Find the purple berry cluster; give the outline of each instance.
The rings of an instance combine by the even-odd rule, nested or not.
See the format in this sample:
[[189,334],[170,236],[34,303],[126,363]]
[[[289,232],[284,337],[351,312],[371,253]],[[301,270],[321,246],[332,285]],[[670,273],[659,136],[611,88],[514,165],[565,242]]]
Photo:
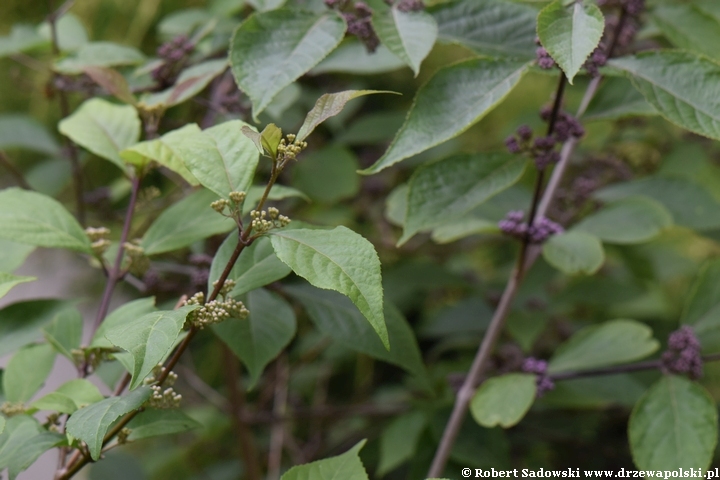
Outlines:
[[[513,135],[505,140],[506,148],[512,153],[528,153],[534,160],[537,168],[541,170],[559,161],[560,156],[555,147],[571,138],[579,138],[584,135],[585,130],[576,118],[565,112],[559,112],[554,122],[552,134],[544,137],[533,138],[532,130],[526,125],[520,126]],[[550,121],[551,113],[551,108],[543,108],[540,114],[544,121]]]
[[386,3],[391,6],[395,6],[398,10],[404,12],[421,11],[425,9],[424,1],[420,0],[385,0],[385,4]]
[[186,65],[190,55],[193,51],[195,47],[194,43],[185,35],[180,35],[163,44],[158,48],[157,53],[163,63],[153,70],[151,74],[154,80],[163,88],[173,84],[180,72]]
[[547,373],[548,365],[546,361],[537,359],[532,357],[527,357],[523,363],[522,367],[522,371],[528,373],[532,373],[536,375],[537,397],[541,397],[547,392],[553,390],[555,386],[554,382],[550,378]]
[[554,60],[547,51],[544,47],[540,46],[536,50],[536,59],[539,67],[543,69],[552,69],[556,64]]
[[380,41],[372,26],[372,10],[365,2],[359,1],[350,6],[348,0],[325,0],[325,5],[329,8],[341,10],[341,14],[347,23],[347,33],[358,37],[360,41],[364,44],[368,52],[374,53],[379,45]]
[[532,243],[542,243],[547,240],[550,236],[562,233],[564,230],[562,226],[552,221],[545,217],[539,217],[535,219],[532,226],[528,227],[527,223],[523,221],[524,215],[523,211],[511,211],[506,214],[505,218],[498,223],[500,230],[506,234],[521,239],[526,239]]
[[588,73],[592,77],[599,77],[599,67],[604,66],[608,59],[606,54],[604,45],[601,45],[594,50],[585,63],[584,67]]
[[688,374],[690,378],[694,379],[701,378],[703,371],[703,362],[700,351],[700,343],[697,338],[691,327],[684,325],[679,329],[670,334],[668,341],[668,349],[661,355],[662,371],[665,373]]

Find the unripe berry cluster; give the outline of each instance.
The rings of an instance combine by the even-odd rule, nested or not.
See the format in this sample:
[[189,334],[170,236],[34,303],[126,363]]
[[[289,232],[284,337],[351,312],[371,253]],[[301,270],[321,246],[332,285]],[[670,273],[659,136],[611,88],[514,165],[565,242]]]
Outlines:
[[86,234],[92,243],[91,242],[91,247],[93,251],[98,257],[102,255],[107,249],[110,245],[109,239],[107,238],[110,233],[110,230],[104,227],[95,228],[89,227],[84,230]]
[[546,361],[537,359],[529,356],[523,363],[522,367],[522,371],[528,373],[532,373],[536,375],[536,384],[537,388],[536,392],[536,396],[539,397],[543,396],[546,392],[554,389],[555,385],[551,378],[548,377],[547,371],[548,365]]
[[664,373],[688,374],[690,378],[695,379],[702,377],[703,371],[703,362],[700,351],[700,343],[691,327],[684,325],[679,329],[670,334],[668,341],[668,349],[661,355],[662,369]]
[[527,238],[530,243],[542,243],[552,235],[563,233],[564,230],[562,226],[544,217],[539,217],[534,220],[533,225],[528,228],[527,223],[523,221],[524,216],[524,212],[520,211],[511,211],[507,213],[505,218],[498,223],[499,228],[503,233],[523,240]]
[[25,413],[25,406],[23,402],[13,402],[5,401],[0,407],[0,413],[1,413],[8,417]]

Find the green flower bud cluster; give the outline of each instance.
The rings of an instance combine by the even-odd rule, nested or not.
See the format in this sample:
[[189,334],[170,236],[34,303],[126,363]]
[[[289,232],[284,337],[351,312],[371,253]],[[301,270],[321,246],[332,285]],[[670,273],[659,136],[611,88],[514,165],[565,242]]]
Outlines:
[[296,135],[292,134],[289,134],[281,140],[277,148],[277,156],[283,163],[289,160],[294,160],[299,153],[307,147],[307,142],[300,142],[296,141]]
[[132,430],[128,428],[123,428],[118,432],[117,437],[117,441],[119,445],[123,445],[129,443],[128,440],[129,435],[132,433]]
[[163,390],[161,386],[157,385],[151,386],[152,393],[146,404],[151,408],[164,409],[178,408],[182,399],[182,396],[174,391],[172,387],[167,388]]
[[58,412],[53,412],[47,416],[46,421],[43,425],[49,431],[53,432],[60,433],[60,416]]
[[[163,375],[166,370],[162,364],[157,364],[153,369],[151,374],[143,380],[143,385],[151,385],[157,382],[157,379]],[[169,387],[174,385],[177,379],[177,374],[171,371],[167,376],[163,382],[163,385]]]
[[93,372],[101,363],[110,359],[111,354],[115,352],[115,349],[105,348],[84,348],[80,349],[72,349],[70,352],[72,356],[73,360],[76,365],[81,365],[85,362],[88,373]]
[[110,230],[104,227],[95,228],[89,227],[85,229],[86,236],[87,235],[91,242],[91,247],[96,256],[101,256],[107,249],[110,245],[109,239],[107,238],[110,233]]
[[149,268],[150,266],[150,260],[145,254],[143,248],[139,246],[139,240],[135,240],[132,242],[125,242],[123,246],[129,258],[128,271],[137,277],[142,277]]
[[25,413],[25,406],[23,402],[13,402],[5,401],[0,407],[0,413],[4,414],[6,417],[10,417],[16,415]]
[[230,318],[245,319],[250,314],[243,302],[230,298],[226,298],[223,300],[215,300],[204,303],[205,298],[203,292],[198,292],[185,302],[185,305],[201,305],[203,306],[187,315],[185,326],[186,328],[193,327],[202,329],[209,325],[219,323]]
[[266,210],[260,211],[254,210],[250,212],[252,220],[251,225],[254,231],[261,234],[265,233],[274,228],[281,228],[287,226],[291,220],[286,216],[279,214],[279,210],[274,207],[270,207]]
[[[227,297],[229,293],[233,290],[236,285],[236,281],[231,279],[226,279],[222,287],[219,291],[219,294],[223,296],[223,297]],[[217,280],[213,282],[213,288],[217,288],[217,287],[219,280]]]
[[[229,199],[220,199],[211,203],[211,208],[222,215],[237,218],[239,217],[242,205],[246,197],[246,193],[242,191],[234,191],[229,193]],[[228,214],[224,213],[226,209],[228,209]]]

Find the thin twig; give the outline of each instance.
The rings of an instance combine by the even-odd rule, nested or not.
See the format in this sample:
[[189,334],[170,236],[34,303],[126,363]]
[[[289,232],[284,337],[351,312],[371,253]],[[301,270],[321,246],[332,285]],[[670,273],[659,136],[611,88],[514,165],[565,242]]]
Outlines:
[[28,190],[33,190],[29,184],[22,173],[12,162],[8,157],[4,151],[0,151],[0,163],[10,174],[15,180],[18,185],[23,189]]

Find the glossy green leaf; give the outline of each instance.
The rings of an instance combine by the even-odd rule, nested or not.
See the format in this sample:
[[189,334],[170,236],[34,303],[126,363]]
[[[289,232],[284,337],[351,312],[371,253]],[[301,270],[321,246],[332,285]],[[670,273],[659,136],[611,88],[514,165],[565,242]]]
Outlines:
[[39,344],[24,347],[16,352],[7,364],[2,377],[2,385],[6,400],[10,402],[27,402],[41,387],[50,373],[55,362],[56,352],[49,344]]
[[313,107],[308,113],[302,125],[297,134],[297,141],[304,141],[316,127],[328,119],[339,114],[350,100],[362,96],[380,93],[392,93],[394,92],[371,90],[350,90],[329,94],[324,94],[318,99]]
[[105,399],[96,386],[86,379],[74,379],[63,384],[56,390],[44,396],[32,403],[31,407],[42,410],[58,411],[56,412],[71,414],[81,408]]
[[638,90],[634,88],[629,80],[623,77],[609,77],[604,79],[596,94],[591,101],[583,117],[584,120],[613,120],[636,116],[649,116],[658,114],[657,110],[652,106]]
[[128,163],[135,165],[141,168],[145,166],[151,160],[156,162],[161,165],[166,167],[182,176],[188,183],[194,186],[200,185],[198,181],[188,169],[185,164],[182,158],[178,153],[178,148],[185,136],[198,134],[202,131],[196,124],[190,123],[181,128],[171,131],[156,139],[142,142],[135,145],[120,152],[121,158]]
[[233,120],[215,126],[198,133],[187,133],[179,138],[175,150],[195,178],[203,185],[223,198],[228,198],[229,193],[235,191],[247,191],[252,181],[259,158],[258,152],[252,140],[242,134],[242,128],[249,126],[240,120]]
[[307,464],[293,467],[281,476],[281,480],[335,480],[339,479],[348,480],[368,480],[368,477],[358,453],[366,443],[364,439],[351,449],[341,455],[317,461]]
[[294,272],[318,288],[334,290],[346,295],[354,303],[376,331],[386,348],[390,348],[383,312],[383,294],[379,259],[373,245],[360,235],[342,226],[329,230],[294,229],[273,231],[270,238],[278,258],[292,268]]
[[151,94],[143,98],[140,103],[147,107],[159,107],[168,108],[182,103],[190,99],[198,94],[208,86],[212,80],[224,72],[227,67],[227,59],[219,59],[202,62],[185,69],[179,76],[174,85],[163,91]]
[[434,17],[424,11],[417,11],[403,12],[395,6],[373,14],[372,21],[373,28],[383,44],[393,53],[403,60],[413,71],[417,77],[422,62],[432,49],[438,34],[438,27]]
[[287,346],[294,336],[296,331],[296,321],[293,309],[287,302],[277,295],[262,289],[257,289],[248,293],[245,303],[250,313],[249,317],[243,320],[231,319],[212,326],[214,332],[240,359],[247,368],[251,378],[249,388],[253,388],[257,383],[265,367]]
[[48,323],[61,311],[69,307],[69,301],[34,299],[29,301],[18,302],[0,309],[0,356],[10,353],[26,345],[42,338],[41,328]]
[[33,417],[25,415],[17,415],[7,420],[6,430],[0,436],[0,472],[7,467],[9,480],[14,480],[20,472],[24,471],[34,463],[41,454],[50,449],[66,442],[66,438],[60,434],[46,431]]
[[376,173],[388,167],[457,136],[478,121],[505,97],[517,84],[527,69],[527,62],[475,58],[457,63],[439,70],[428,82],[419,89],[403,126],[384,155],[372,166],[361,172],[367,174]]
[[653,176],[636,180],[613,184],[592,194],[598,199],[605,202],[610,202],[632,196],[642,195],[647,196],[665,206],[672,215],[674,223],[698,230],[710,230],[720,228],[720,203],[707,188],[686,178]]
[[360,177],[357,172],[360,164],[354,154],[346,148],[336,145],[332,145],[315,151],[306,156],[292,168],[293,184],[308,195],[313,201],[332,204],[341,200],[353,197],[360,191]]
[[691,3],[672,4],[660,5],[652,10],[652,18],[663,34],[672,43],[679,48],[704,54],[717,59],[720,55],[720,19],[715,18]]
[[[230,59],[233,73],[238,85],[249,97],[253,105],[253,117],[256,118],[279,92],[320,62],[339,44],[345,34],[345,22],[336,12],[328,12],[318,15],[313,13],[290,9],[279,9],[271,11],[253,14],[238,27],[231,41],[230,50]],[[302,56],[296,53],[303,52]]]
[[71,75],[76,75],[84,72],[84,68],[89,66],[104,67],[114,67],[138,65],[144,62],[145,58],[143,54],[135,48],[110,42],[92,42],[84,45],[73,55],[62,59],[54,64],[54,70],[60,73]]
[[22,265],[23,265],[29,254],[35,250],[35,246],[14,242],[0,238],[0,272],[12,272]]
[[143,237],[141,245],[147,255],[153,255],[186,247],[199,240],[237,228],[232,219],[223,216],[214,211],[209,205],[218,198],[214,193],[205,189],[201,189],[173,205],[162,213],[153,223]]
[[26,115],[14,114],[5,114],[0,116],[0,150],[17,149],[24,149],[57,156],[60,152],[60,148],[56,140],[51,136],[46,128],[35,119]]
[[573,84],[573,79],[590,55],[598,45],[602,37],[605,24],[603,14],[594,3],[574,2],[567,6],[563,0],[556,0],[541,11],[538,16],[537,23],[537,30],[540,41],[550,55],[565,73],[569,83]]
[[412,458],[415,455],[420,437],[427,426],[428,422],[427,416],[423,412],[415,411],[399,417],[392,421],[383,432],[380,438],[380,460],[377,469],[377,474],[380,478]]
[[466,218],[473,209],[518,181],[525,170],[526,160],[507,154],[460,154],[422,166],[415,171],[409,182],[409,187],[405,225],[402,237],[398,243],[403,244],[418,232]]
[[677,125],[700,135],[715,139],[720,139],[720,84],[717,79],[720,74],[720,65],[705,57],[684,51],[652,51],[613,60],[608,64],[626,72],[635,86],[663,117]]
[[29,282],[33,281],[37,279],[36,277],[24,276],[19,276],[4,272],[0,271],[0,299],[4,296],[14,287],[20,284]]
[[61,312],[54,318],[50,324],[43,328],[44,335],[49,344],[59,353],[67,358],[72,362],[75,362],[72,354],[72,350],[80,348],[83,330],[83,319],[79,311],[75,309],[68,309]]
[[620,319],[605,322],[601,324],[585,327],[579,331],[557,349],[549,362],[548,371],[554,373],[572,370],[582,370],[626,363],[644,358],[658,350],[660,346],[659,342],[653,338],[652,329],[646,325],[633,320]]
[[201,424],[184,413],[180,410],[174,409],[149,409],[134,418],[127,426],[131,431],[128,440],[133,441],[161,435],[175,434],[202,427]]
[[580,231],[589,233],[608,243],[623,244],[632,244],[645,242],[655,237],[663,230],[672,225],[672,216],[663,206],[655,201],[645,197],[629,197],[629,198],[608,204],[597,212],[586,217],[572,229],[576,231]]
[[523,418],[533,404],[536,394],[536,378],[535,374],[519,373],[511,373],[488,379],[481,384],[472,399],[470,406],[470,412],[477,423],[486,428],[500,427],[507,428],[514,426]]
[[112,348],[115,346],[105,338],[105,333],[109,330],[119,327],[132,320],[152,312],[156,310],[154,297],[147,297],[128,302],[119,307],[110,313],[100,325],[96,331],[90,344],[90,348]]
[[119,152],[137,143],[140,135],[141,123],[135,108],[129,105],[116,105],[100,98],[93,98],[85,102],[71,115],[60,122],[58,127],[60,132],[85,149],[112,162],[125,172],[125,166]]
[[567,274],[572,275],[580,273],[587,274],[593,274],[603,265],[605,257],[601,242],[598,238],[585,232],[569,231],[558,235],[551,236],[544,244],[542,250],[543,256],[547,262]]
[[69,419],[66,425],[66,431],[74,437],[86,442],[88,449],[93,460],[98,460],[101,452],[103,440],[110,426],[120,417],[139,408],[151,395],[151,387],[143,386],[123,396],[111,397],[76,411]]
[[478,53],[496,56],[504,56],[531,59],[535,58],[536,19],[538,14],[536,9],[525,5],[497,0],[461,0],[450,2],[443,2],[429,8],[438,25],[438,41],[445,43],[460,44]]
[[[290,267],[278,259],[270,241],[267,237],[261,237],[254,241],[250,247],[245,248],[232,268],[227,279],[235,280],[236,284],[230,294],[232,296],[238,296],[281,279],[288,275],[291,271]],[[212,291],[214,282],[219,278],[237,245],[238,239],[237,233],[233,232],[227,237],[218,250],[213,260],[208,278],[208,291]]]
[[316,289],[306,285],[294,285],[283,288],[302,304],[316,327],[324,334],[329,336],[347,348],[360,352],[389,363],[399,366],[422,380],[426,374],[419,348],[413,332],[405,319],[397,309],[388,303],[385,304],[385,316],[389,339],[392,349],[388,351],[358,309],[346,298],[335,292]]
[[131,390],[136,388],[171,351],[182,329],[188,314],[199,307],[198,305],[188,305],[174,310],[153,312],[136,318],[132,318],[122,324],[107,329],[105,335],[110,342],[132,354],[134,361],[134,366],[130,386]]
[[388,50],[384,45],[380,45],[374,53],[369,53],[364,45],[356,39],[347,39],[314,68],[308,72],[311,76],[327,73],[344,73],[358,75],[371,75],[385,73],[397,70],[404,67],[406,63]]
[[92,253],[89,239],[80,225],[60,203],[50,197],[37,193],[16,188],[8,188],[0,192],[0,237],[11,241],[44,247],[57,248],[64,248],[85,253]]
[[630,417],[628,428],[629,442],[634,462],[638,469],[651,470],[701,469],[705,471],[710,466],[717,442],[718,428],[718,416],[715,402],[703,387],[682,377],[673,375],[663,377],[651,387],[635,406]]

